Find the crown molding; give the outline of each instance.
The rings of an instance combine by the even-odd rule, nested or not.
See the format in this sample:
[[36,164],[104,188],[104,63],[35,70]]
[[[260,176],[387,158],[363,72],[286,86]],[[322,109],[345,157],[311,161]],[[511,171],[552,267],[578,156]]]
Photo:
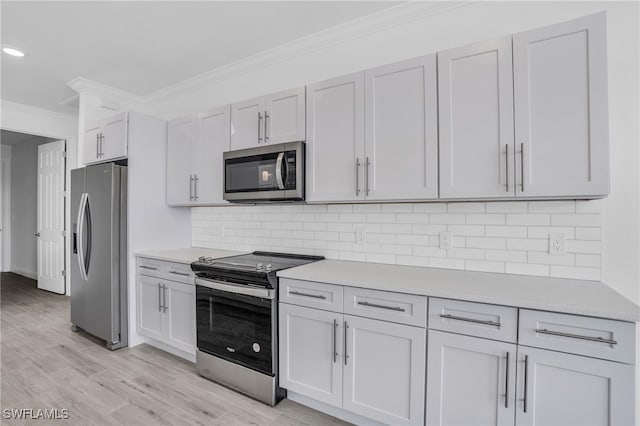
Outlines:
[[264,68],[300,57],[310,53],[348,42],[352,40],[386,30],[393,27],[424,19],[474,4],[474,1],[418,1],[403,3],[326,29],[275,47],[232,63],[217,68],[155,91],[147,95],[138,95],[81,77],[74,78],[67,85],[77,92],[86,92],[124,103],[145,106],[158,102],[173,95],[194,90],[203,85],[227,80],[236,76],[248,73],[258,68]]

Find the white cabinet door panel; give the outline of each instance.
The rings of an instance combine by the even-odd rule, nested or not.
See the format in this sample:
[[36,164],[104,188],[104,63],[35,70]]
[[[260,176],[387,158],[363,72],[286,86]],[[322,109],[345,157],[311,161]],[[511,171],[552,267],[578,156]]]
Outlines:
[[344,315],[346,334],[346,347],[345,354],[347,358],[344,368],[343,408],[381,422],[395,425],[406,424],[424,424],[426,344],[426,329],[347,315]]
[[513,197],[515,185],[514,176],[513,92],[511,36],[438,53],[439,112],[440,132],[440,197],[445,198],[486,198]]
[[516,345],[477,338],[430,330],[428,334],[428,358],[426,408],[426,425],[513,425],[514,417],[516,366]]
[[343,352],[342,315],[319,310],[280,303],[279,308],[279,326],[280,386],[325,403],[340,407],[342,406],[342,372]]
[[162,290],[160,280],[152,277],[138,275],[137,279],[138,283],[138,293],[137,297],[138,309],[138,330],[140,334],[160,340],[163,338],[163,315],[161,307]]
[[365,71],[365,190],[367,199],[424,199],[437,198],[438,192],[436,55],[431,55]]
[[268,113],[265,119],[265,133],[266,143],[273,144],[305,140],[305,87],[300,87],[267,96],[266,102],[266,106]]
[[518,180],[524,177],[524,186],[519,185],[515,195],[525,197],[548,196],[604,196],[609,190],[607,57],[606,46],[606,15],[602,13],[559,24],[513,35],[513,56],[515,107],[515,133],[518,156],[516,163]]
[[357,73],[307,86],[307,98],[306,195],[307,201],[343,201],[363,199],[364,135],[364,73]]
[[83,138],[83,163],[88,164],[99,161],[99,136],[101,129],[100,125],[94,125],[88,127],[85,131]]
[[192,168],[192,159],[195,148],[195,117],[189,116],[170,121],[168,125],[167,156],[167,204],[172,205],[186,205],[192,203],[193,185],[192,177],[193,173]]
[[233,104],[231,107],[231,149],[235,150],[254,147],[264,143],[264,127],[265,97],[260,97],[255,99]]
[[101,160],[109,160],[121,158],[125,158],[127,155],[127,141],[128,113],[122,113],[104,121],[102,128],[103,140],[101,148],[102,153]]
[[601,426],[634,424],[635,408],[634,366],[563,353],[520,346],[518,357],[518,401],[516,407],[516,425],[557,425],[572,426],[595,425]]
[[230,151],[230,106],[227,106],[198,114],[198,133],[200,144],[199,157],[197,161],[200,166],[198,185],[197,189],[198,203],[205,204],[227,204],[223,199],[224,170],[223,163],[223,152]]
[[167,343],[177,348],[189,353],[195,353],[196,339],[195,296],[195,286],[187,284],[177,283],[169,281],[162,282],[166,287],[164,293],[166,310],[164,309],[165,332]]

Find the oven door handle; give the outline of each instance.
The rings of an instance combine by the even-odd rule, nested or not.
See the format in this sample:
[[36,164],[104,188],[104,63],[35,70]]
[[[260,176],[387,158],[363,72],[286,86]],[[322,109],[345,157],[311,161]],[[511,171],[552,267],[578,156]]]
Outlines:
[[275,290],[269,289],[256,288],[243,285],[238,285],[207,279],[196,278],[194,284],[216,290],[225,291],[231,293],[263,298],[268,299],[275,299]]

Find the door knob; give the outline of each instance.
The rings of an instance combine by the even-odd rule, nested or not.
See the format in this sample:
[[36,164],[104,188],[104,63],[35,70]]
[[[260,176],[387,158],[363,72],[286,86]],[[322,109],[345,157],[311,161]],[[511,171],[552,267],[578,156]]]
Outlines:
[[40,233],[39,232],[35,234],[36,237],[40,237]]

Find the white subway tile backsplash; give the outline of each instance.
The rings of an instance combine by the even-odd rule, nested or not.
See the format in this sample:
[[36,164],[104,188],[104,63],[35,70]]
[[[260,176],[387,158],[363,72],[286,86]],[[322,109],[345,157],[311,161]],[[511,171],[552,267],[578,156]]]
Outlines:
[[[462,202],[306,205],[298,204],[210,207],[192,208],[192,245],[197,246],[242,250],[267,250],[320,255],[334,259],[422,266],[580,279],[600,279],[601,250],[600,201],[562,201]],[[567,239],[565,255],[549,255],[549,233],[564,233]],[[441,250],[439,234],[442,230],[453,233],[453,249]],[[367,239],[364,243],[355,243],[355,225],[364,225]]]

